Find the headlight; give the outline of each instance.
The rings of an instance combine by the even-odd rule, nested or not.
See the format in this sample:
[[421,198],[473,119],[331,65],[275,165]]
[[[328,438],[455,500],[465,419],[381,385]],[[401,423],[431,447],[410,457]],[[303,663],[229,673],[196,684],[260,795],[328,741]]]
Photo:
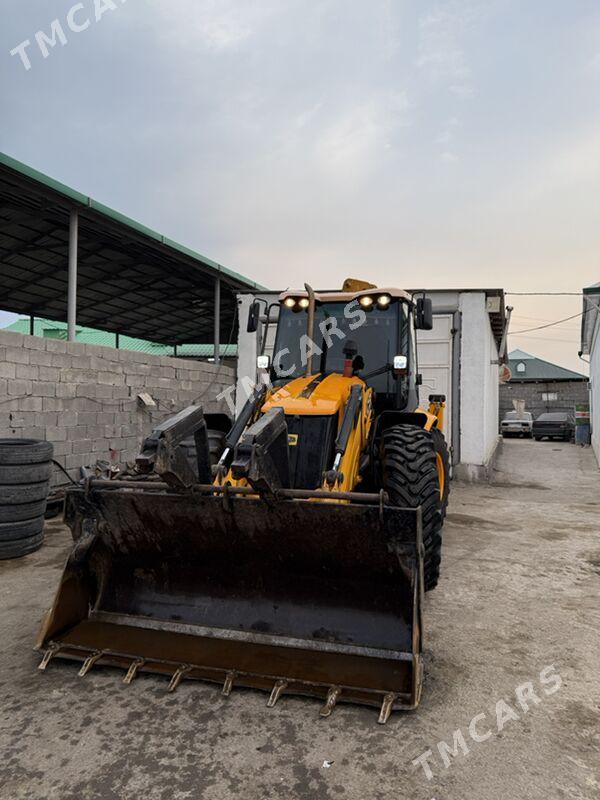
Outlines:
[[304,309],[309,307],[310,303],[309,299],[305,297],[299,299],[298,303],[300,307]]
[[360,296],[359,302],[362,307],[366,308],[370,308],[373,304],[373,297],[366,295],[361,297]]
[[379,306],[384,308],[389,306],[391,302],[391,296],[384,294],[385,295],[381,295],[377,298],[377,302]]
[[296,299],[292,297],[286,297],[284,301],[284,305],[288,308],[292,308],[294,307],[296,303]]

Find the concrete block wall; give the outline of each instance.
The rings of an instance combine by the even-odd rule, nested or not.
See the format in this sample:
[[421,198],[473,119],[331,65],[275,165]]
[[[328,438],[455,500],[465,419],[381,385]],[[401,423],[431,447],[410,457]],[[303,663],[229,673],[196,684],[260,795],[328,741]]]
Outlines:
[[[499,415],[501,420],[507,412],[514,410],[513,400],[525,400],[525,410],[531,412],[535,419],[542,413],[554,411],[563,411],[574,412],[575,403],[589,403],[589,385],[587,381],[575,381],[525,382],[511,381],[502,385],[500,389],[500,396]],[[551,401],[544,401],[541,396],[545,393],[557,393],[557,400]]]
[[[228,411],[224,401],[217,401],[217,394],[235,382],[235,370],[228,366],[155,355],[0,331],[0,438],[29,438],[46,439],[54,444],[55,457],[75,479],[79,477],[79,468],[102,459],[121,464],[136,457],[141,441],[159,421],[192,404],[202,405],[205,411]],[[154,398],[157,408],[150,411],[139,405],[137,395],[145,391]],[[56,469],[55,484],[66,480]]]

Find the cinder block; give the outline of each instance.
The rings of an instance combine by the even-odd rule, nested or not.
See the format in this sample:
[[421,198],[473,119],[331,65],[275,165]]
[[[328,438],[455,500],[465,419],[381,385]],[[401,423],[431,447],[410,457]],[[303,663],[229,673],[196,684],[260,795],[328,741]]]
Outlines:
[[53,353],[67,353],[67,341],[60,339],[52,339],[48,338],[46,341],[46,351]]
[[22,346],[13,347],[7,346],[5,357],[7,361],[17,364],[30,364],[30,351],[21,345]]
[[0,345],[4,345],[16,347],[19,347],[23,345],[24,335],[19,333],[2,329],[0,332]]
[[93,383],[80,383],[76,385],[76,396],[78,397],[90,399],[95,399],[97,395],[97,384]]
[[45,382],[34,382],[32,385],[32,390],[34,394],[39,397],[56,397],[56,383],[44,381]]
[[64,404],[66,402],[62,399],[54,398],[48,398],[44,397],[42,400],[42,411],[62,411],[65,406]]
[[57,398],[67,398],[71,399],[76,397],[76,392],[77,388],[76,384],[73,384],[60,382],[56,384],[56,394]]
[[58,416],[58,423],[65,427],[70,428],[77,426],[78,422],[78,412],[71,410],[65,410],[60,412]]
[[44,350],[30,350],[30,364],[48,367],[52,366],[52,360],[53,354],[49,353]]
[[46,341],[43,337],[37,336],[28,336],[23,337],[23,343],[25,347],[31,350],[46,351]]
[[24,396],[32,393],[32,382],[29,380],[15,380],[17,379],[9,381],[8,386],[8,394],[15,396]]
[[58,368],[47,366],[40,366],[36,369],[38,369],[39,380],[44,381],[48,381],[56,383],[60,380],[60,371]]
[[46,440],[53,442],[59,442],[67,440],[67,429],[59,426],[47,426],[46,429]]
[[[65,456],[65,467],[69,470],[77,470],[83,466],[87,466],[96,460],[91,455],[91,453],[80,453],[78,454],[73,454]],[[74,476],[76,480],[78,476]]]
[[72,443],[68,441],[62,442],[54,442],[54,457],[59,461],[67,455],[71,454],[72,450]]
[[118,374],[111,372],[105,371],[103,372],[98,372],[96,378],[98,383],[103,384],[109,385],[113,386],[124,385],[125,381],[125,376],[122,374]]
[[94,411],[82,411],[78,412],[78,425],[86,425],[84,426],[93,425],[97,425],[97,419],[98,413],[95,409]]
[[137,394],[138,392],[131,391],[129,386],[113,386],[111,394],[114,399],[125,400],[132,398],[132,404],[137,402],[136,398],[131,396]]
[[16,366],[16,379],[38,380],[39,370],[37,366],[33,365],[17,363]]
[[38,427],[42,427],[44,428],[49,426],[53,427],[57,427],[59,423],[58,418],[58,414],[55,412],[40,412],[35,414],[35,425]]
[[88,345],[80,342],[66,342],[66,352],[71,355],[78,357],[84,357],[87,353],[87,349]]
[[15,379],[16,377],[16,365],[13,363],[9,363],[4,361],[0,361],[0,378]]
[[68,353],[51,352],[51,366],[57,367],[61,369],[66,369],[71,367],[72,363],[73,357],[67,354]]
[[93,443],[91,439],[84,439],[73,441],[72,446],[73,444],[72,450],[73,454],[91,453],[92,449]]
[[[109,411],[103,410],[97,414],[97,424],[102,425],[115,425],[115,413]],[[104,436],[104,430],[101,435]]]
[[27,396],[19,399],[15,401],[20,411],[24,411],[41,412],[43,408],[43,398],[38,396]]
[[96,440],[103,437],[104,429],[104,425],[88,425],[86,428],[86,439]]
[[95,388],[97,398],[102,399],[109,399],[113,397],[113,387],[109,385],[105,384],[97,384]]

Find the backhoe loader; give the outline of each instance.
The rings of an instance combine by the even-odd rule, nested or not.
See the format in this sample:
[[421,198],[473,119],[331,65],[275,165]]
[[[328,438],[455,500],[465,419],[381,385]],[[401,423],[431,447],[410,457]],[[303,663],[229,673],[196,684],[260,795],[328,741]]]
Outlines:
[[[349,279],[340,291],[287,290],[280,296],[273,358],[258,356],[258,379],[243,409],[228,430],[195,405],[158,425],[143,444],[134,469],[108,480],[90,474],[66,494],[65,518],[75,540],[53,604],[42,625],[36,648],[43,651],[41,670],[56,656],[83,662],[78,675],[84,676],[96,664],[122,668],[126,685],[142,670],[167,675],[171,692],[186,678],[218,682],[226,696],[237,686],[268,691],[267,707],[273,707],[282,695],[309,695],[322,699],[321,716],[328,717],[339,702],[375,705],[384,724],[393,710],[416,708],[422,688],[422,593],[436,586],[440,568],[441,532],[449,490],[449,459],[442,431],[445,397],[431,395],[427,409],[419,407],[415,329],[431,329],[433,312],[429,298]],[[260,301],[253,302],[246,325],[251,333],[269,323]]]

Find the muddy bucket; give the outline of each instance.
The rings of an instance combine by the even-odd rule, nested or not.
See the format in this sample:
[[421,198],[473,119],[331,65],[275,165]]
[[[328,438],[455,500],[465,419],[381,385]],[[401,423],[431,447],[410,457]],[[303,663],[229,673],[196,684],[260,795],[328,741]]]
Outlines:
[[148,485],[129,487],[101,487],[68,491],[65,515],[75,541],[53,605],[42,627],[38,647],[44,649],[43,669],[54,656],[84,661],[80,675],[97,663],[124,668],[129,683],[140,670],[169,675],[171,691],[184,677],[220,682],[226,695],[237,685],[268,690],[270,706],[283,694],[313,695],[325,701],[320,714],[327,717],[337,702],[356,702],[380,707],[380,721],[385,722],[393,708],[414,708],[420,698],[421,676],[422,555],[420,509],[398,509],[387,505],[311,499],[260,499],[255,496],[218,496],[210,493],[165,491]]

